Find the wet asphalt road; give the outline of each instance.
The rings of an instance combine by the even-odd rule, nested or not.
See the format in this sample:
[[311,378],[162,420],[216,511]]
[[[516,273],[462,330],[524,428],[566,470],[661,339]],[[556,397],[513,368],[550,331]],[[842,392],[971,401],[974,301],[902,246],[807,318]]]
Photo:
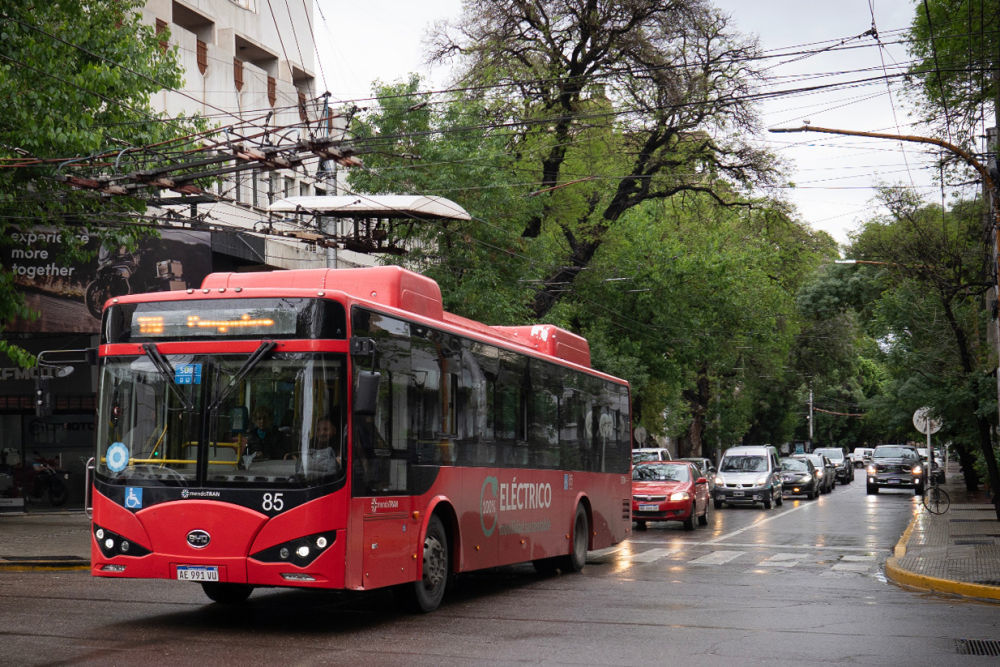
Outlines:
[[614,548],[590,554],[583,574],[540,577],[528,565],[462,576],[437,612],[416,617],[397,610],[391,594],[350,595],[301,591],[257,590],[247,605],[233,609],[208,603],[197,585],[165,581],[97,580],[82,572],[0,572],[0,664],[169,664],[173,665],[296,664],[470,664],[493,663],[636,665],[692,663],[702,665],[843,663],[889,665],[996,664],[997,658],[958,655],[956,639],[1000,640],[1000,608],[996,605],[905,591],[885,581],[883,564],[918,506],[911,491],[866,496],[861,477],[817,500],[787,500],[780,509],[725,508],[711,513],[709,525],[689,532],[679,524],[655,524]]

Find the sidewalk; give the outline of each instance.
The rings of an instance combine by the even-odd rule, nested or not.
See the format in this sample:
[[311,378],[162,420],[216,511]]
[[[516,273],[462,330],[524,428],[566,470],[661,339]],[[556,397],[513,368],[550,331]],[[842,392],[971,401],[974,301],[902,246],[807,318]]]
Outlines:
[[0,572],[7,570],[43,569],[50,570],[89,569],[90,559],[90,521],[82,510],[77,511],[39,512],[14,515],[0,514]]
[[886,574],[888,579],[904,587],[1000,602],[1000,523],[986,493],[982,492],[970,494],[966,491],[960,474],[950,474],[943,487],[951,497],[951,508],[943,514],[933,515],[921,506],[897,544],[894,555],[886,561]]

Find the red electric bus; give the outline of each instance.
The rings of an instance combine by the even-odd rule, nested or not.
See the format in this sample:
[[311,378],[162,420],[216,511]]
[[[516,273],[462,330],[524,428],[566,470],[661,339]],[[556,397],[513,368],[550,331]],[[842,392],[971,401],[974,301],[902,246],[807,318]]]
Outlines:
[[97,450],[92,491],[92,575],[104,577],[159,578],[198,582],[213,601],[243,602],[255,587],[285,586],[359,590],[395,586],[417,610],[429,611],[439,606],[450,574],[531,560],[541,570],[583,568],[587,551],[620,542],[630,531],[630,412],[628,383],[590,369],[588,342],[554,326],[490,327],[443,311],[439,287],[433,280],[397,267],[209,274],[201,289],[124,296],[108,301],[102,315]]

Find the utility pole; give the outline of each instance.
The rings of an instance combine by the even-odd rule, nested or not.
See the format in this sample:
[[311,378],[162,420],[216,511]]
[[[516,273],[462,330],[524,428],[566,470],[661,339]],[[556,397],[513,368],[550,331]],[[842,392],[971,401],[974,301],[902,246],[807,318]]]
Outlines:
[[808,436],[807,451],[812,452],[813,448],[814,426],[813,427],[814,417],[814,396],[812,387],[810,383],[809,394],[809,404],[808,427]]
[[[992,171],[964,149],[937,138],[912,135],[900,135],[819,127],[810,125],[804,125],[797,128],[775,128],[768,130],[773,133],[815,132],[839,135],[855,136],[936,145],[956,155],[979,173],[985,189],[992,194],[992,201],[990,205],[992,239],[991,250],[994,260],[992,265],[995,293],[993,308],[1000,312],[1000,273],[996,259],[1000,252],[1000,205],[996,191],[997,181],[1000,176],[997,172],[997,164],[994,160]],[[1000,473],[993,450],[991,433],[988,449],[986,443],[982,443],[984,459],[986,463],[993,503],[998,520],[1000,520]],[[998,408],[998,415],[1000,415],[1000,366],[994,370],[997,374]],[[1000,364],[1000,339],[996,341],[998,364]],[[998,88],[997,106],[1000,112],[1000,88]],[[1000,84],[1000,68],[994,72]]]

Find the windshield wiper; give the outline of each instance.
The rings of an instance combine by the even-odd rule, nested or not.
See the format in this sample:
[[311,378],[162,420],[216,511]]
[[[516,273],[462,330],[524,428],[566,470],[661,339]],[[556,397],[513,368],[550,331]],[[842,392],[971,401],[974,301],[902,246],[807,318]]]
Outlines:
[[155,343],[144,343],[142,347],[153,363],[160,372],[168,381],[167,385],[186,411],[194,411],[194,405],[182,392],[176,382],[174,376],[174,370],[164,356],[159,351]]
[[227,397],[238,387],[241,380],[268,354],[277,346],[276,341],[270,340],[262,342],[258,348],[254,351],[240,369],[233,375],[228,384],[218,395],[209,406],[208,411],[215,411]]

